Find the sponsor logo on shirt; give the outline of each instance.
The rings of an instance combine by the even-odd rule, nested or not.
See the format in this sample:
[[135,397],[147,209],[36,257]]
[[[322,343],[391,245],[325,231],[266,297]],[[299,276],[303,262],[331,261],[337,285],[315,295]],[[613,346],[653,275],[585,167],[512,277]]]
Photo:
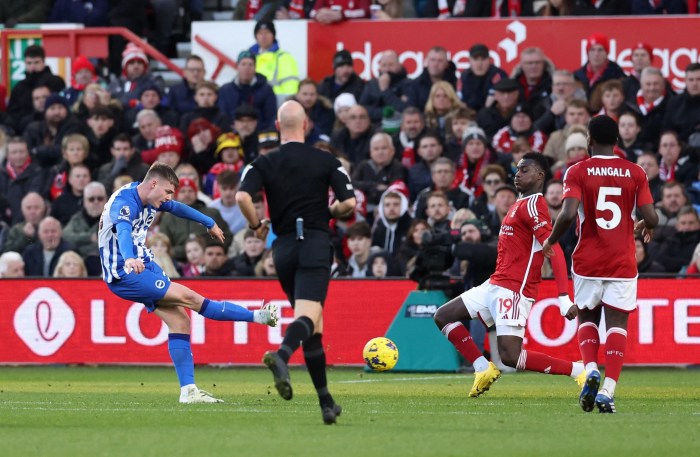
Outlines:
[[129,221],[130,219],[130,208],[127,206],[122,206],[121,210],[120,208],[118,219],[123,220]]
[[506,225],[505,224],[501,226],[500,230],[499,235],[512,236],[514,235],[514,230],[512,226]]

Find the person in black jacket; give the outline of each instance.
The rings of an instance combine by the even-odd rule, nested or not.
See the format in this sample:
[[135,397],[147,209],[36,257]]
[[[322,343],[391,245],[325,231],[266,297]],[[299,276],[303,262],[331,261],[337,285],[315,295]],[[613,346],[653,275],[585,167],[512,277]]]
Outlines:
[[372,122],[376,123],[382,121],[383,109],[386,105],[393,107],[395,112],[400,112],[407,106],[404,94],[405,87],[408,82],[406,69],[401,64],[397,53],[392,50],[383,51],[379,62],[379,76],[371,80],[365,85],[364,90],[359,100],[359,104],[363,105],[368,111]]
[[470,49],[470,53],[469,57],[470,67],[461,73],[461,86],[462,100],[470,108],[478,112],[482,108],[488,104],[489,97],[493,100],[494,90],[494,85],[503,78],[507,78],[507,73],[492,63],[489,53],[488,47],[483,44],[475,44]]
[[265,249],[265,242],[257,238],[253,230],[246,230],[244,237],[244,241],[243,252],[237,256],[233,257],[230,261],[235,276],[250,277],[255,277],[255,266],[260,259],[261,259]]
[[197,55],[191,55],[185,60],[184,76],[181,82],[170,88],[168,95],[168,104],[170,108],[180,115],[191,112],[197,108],[195,100],[195,95],[198,84],[204,81],[205,75],[205,67],[203,59]]
[[379,216],[372,231],[372,237],[371,246],[377,246],[387,252],[397,259],[400,246],[405,239],[409,229],[413,220],[408,211],[409,204],[407,196],[399,189],[403,188],[405,191],[405,186],[392,186],[385,191],[381,198],[378,210]]
[[650,246],[650,256],[664,266],[666,272],[673,273],[677,273],[691,262],[695,247],[700,241],[700,220],[697,212],[693,206],[684,206],[678,213],[676,224],[675,223],[676,232],[672,235],[664,240],[658,247],[654,246]]
[[56,93],[62,91],[65,87],[65,83],[62,78],[53,74],[50,69],[45,63],[45,52],[42,46],[36,45],[31,45],[26,48],[24,53],[25,73],[25,79],[17,83],[13,89],[7,107],[7,112],[10,117],[18,121],[33,112],[32,96],[32,92],[35,87],[42,85],[46,85],[52,92]]
[[219,87],[216,83],[209,81],[202,81],[196,84],[194,95],[194,100],[197,106],[191,111],[183,114],[180,120],[180,130],[186,132],[193,121],[198,118],[202,118],[206,119],[223,131],[230,131],[233,120],[225,113],[221,111],[217,104]]
[[663,121],[663,128],[677,131],[681,140],[687,141],[692,133],[700,133],[700,63],[691,63],[686,67],[685,74],[685,79],[686,89],[681,94],[676,96],[669,101],[667,107]]
[[70,115],[68,104],[65,98],[56,94],[52,94],[46,99],[44,111],[44,120],[31,122],[26,129],[23,135],[30,150],[33,159],[41,166],[45,168],[56,164],[61,161],[62,151],[62,140],[66,135],[77,133],[88,136],[88,127]]
[[356,167],[353,173],[353,181],[355,188],[365,193],[367,204],[367,209],[371,214],[379,203],[383,194],[394,181],[405,181],[407,173],[405,168],[396,160],[394,146],[391,138],[386,132],[377,132],[372,137],[370,143],[370,158],[363,161]]
[[422,73],[415,79],[406,85],[404,92],[407,97],[407,104],[423,111],[429,98],[430,91],[433,83],[442,80],[446,81],[456,88],[456,67],[453,62],[448,59],[446,48],[439,46],[435,46],[428,51],[425,60],[426,64]]
[[48,216],[43,219],[39,224],[38,233],[39,242],[35,242],[27,247],[22,254],[25,264],[25,276],[31,276],[52,277],[57,264],[60,257],[65,251],[72,250],[72,245],[62,239],[62,230],[60,222],[55,218]]
[[35,192],[41,195],[43,189],[44,177],[41,168],[32,162],[26,141],[20,137],[11,137],[7,144],[7,157],[6,162],[0,170],[0,194],[8,199],[11,212],[11,223],[15,224],[23,220],[21,208],[21,201],[29,192]]
[[349,93],[353,94],[356,100],[360,98],[364,89],[365,83],[354,71],[354,65],[352,57],[349,51],[345,50],[340,50],[334,55],[333,62],[333,74],[323,79],[318,86],[318,94],[328,98],[332,103],[338,95],[342,93]]

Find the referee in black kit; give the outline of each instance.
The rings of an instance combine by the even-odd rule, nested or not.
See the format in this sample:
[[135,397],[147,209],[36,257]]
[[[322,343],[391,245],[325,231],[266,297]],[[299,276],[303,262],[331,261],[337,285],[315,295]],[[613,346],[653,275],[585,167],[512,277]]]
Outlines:
[[[276,388],[283,399],[289,400],[293,397],[287,364],[293,353],[302,343],[305,362],[319,398],[323,419],[326,424],[333,424],[343,409],[334,401],[327,388],[326,358],[322,342],[323,322],[323,306],[327,293],[333,254],[330,239],[329,222],[331,217],[340,217],[354,210],[356,203],[350,179],[339,161],[330,154],[304,144],[307,122],[304,108],[297,101],[287,101],[279,108],[276,125],[280,132],[281,144],[280,149],[258,157],[244,169],[240,189],[236,196],[238,204],[250,227],[260,239],[265,239],[268,233],[270,220],[258,220],[251,196],[264,189],[267,199],[272,224],[278,237],[273,244],[273,257],[280,283],[294,309],[295,320],[289,325],[278,351],[268,351],[262,361],[272,371]],[[333,189],[337,200],[328,207],[328,187]]]

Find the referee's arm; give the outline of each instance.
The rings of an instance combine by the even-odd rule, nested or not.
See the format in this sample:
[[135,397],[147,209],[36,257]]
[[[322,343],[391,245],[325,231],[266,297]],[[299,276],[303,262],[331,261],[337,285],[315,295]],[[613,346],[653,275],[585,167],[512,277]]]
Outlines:
[[355,209],[356,203],[356,198],[352,197],[342,201],[335,200],[329,208],[330,213],[333,218],[337,218],[349,215]]

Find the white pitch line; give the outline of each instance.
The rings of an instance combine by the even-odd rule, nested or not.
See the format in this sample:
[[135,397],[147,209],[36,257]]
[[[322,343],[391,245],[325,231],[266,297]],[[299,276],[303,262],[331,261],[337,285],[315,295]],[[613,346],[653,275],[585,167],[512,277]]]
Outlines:
[[[170,408],[96,408],[92,407],[88,408],[60,408],[38,407],[9,407],[8,410],[29,410],[52,411],[87,412],[99,411],[100,412],[170,412],[187,411],[188,407],[184,407],[180,409]],[[221,413],[270,413],[274,412],[273,410],[249,408],[222,409],[216,406],[215,409],[193,409],[187,412],[203,412],[210,413],[214,412]]]
[[337,381],[333,384],[354,384],[361,383],[384,382],[400,382],[413,381],[434,380],[451,379],[455,379],[466,378],[466,375],[447,375],[445,376],[437,376],[415,377],[393,378],[394,377],[383,379],[365,379],[357,380]]

